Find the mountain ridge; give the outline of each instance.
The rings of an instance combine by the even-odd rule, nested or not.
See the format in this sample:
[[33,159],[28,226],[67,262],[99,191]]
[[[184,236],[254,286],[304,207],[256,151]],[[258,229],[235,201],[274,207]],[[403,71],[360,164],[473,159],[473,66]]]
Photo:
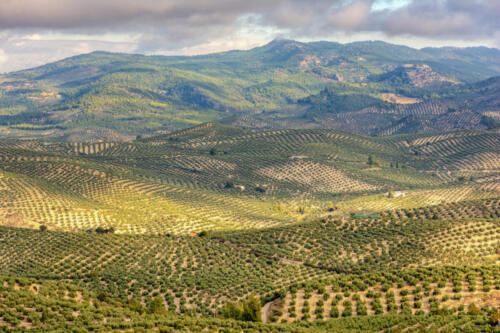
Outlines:
[[[313,98],[326,89],[338,90],[341,96],[358,93],[358,99],[371,100],[394,104],[391,108],[408,108],[405,103],[435,101],[452,105],[461,100],[461,94],[475,89],[477,95],[493,82],[477,83],[500,73],[499,50],[484,48],[448,48],[419,50],[378,41],[358,42],[343,44],[325,41],[305,43],[282,39],[245,51],[233,51],[197,56],[148,56],[133,54],[121,54],[98,51],[68,58],[42,66],[0,76],[0,137],[43,137],[53,140],[63,140],[71,133],[95,132],[98,137],[126,137],[130,139],[139,134],[153,135],[211,121],[220,121],[234,116],[243,127],[253,127],[241,120],[248,116],[279,127],[307,128],[314,127],[338,128],[362,134],[381,134],[389,124],[370,130],[352,124],[346,127],[336,121],[325,121],[312,114],[300,101]],[[484,112],[496,112],[497,110],[482,110],[484,103],[475,98],[477,105],[471,110],[481,118]],[[329,107],[338,113],[345,113],[348,101]],[[411,132],[428,131],[427,127],[417,126]],[[374,124],[385,113],[374,113]],[[410,67],[414,68],[411,81],[407,79]],[[455,127],[446,129],[463,128],[457,122]],[[89,135],[81,135],[83,141],[88,139]],[[397,72],[403,68],[407,74]]]

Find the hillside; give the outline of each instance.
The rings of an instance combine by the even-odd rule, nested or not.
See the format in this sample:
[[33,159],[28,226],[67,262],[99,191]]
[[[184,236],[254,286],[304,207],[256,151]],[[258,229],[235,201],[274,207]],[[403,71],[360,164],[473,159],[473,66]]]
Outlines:
[[[270,123],[266,128],[306,128],[317,127],[336,128],[363,134],[411,133],[458,129],[486,129],[481,120],[484,103],[474,104],[463,110],[449,105],[461,103],[462,83],[473,83],[500,74],[499,50],[480,48],[454,49],[450,48],[418,50],[380,42],[361,42],[346,44],[327,42],[304,43],[287,40],[275,40],[268,44],[248,51],[234,51],[197,57],[170,57],[117,54],[98,52],[77,56],[36,68],[8,74],[0,77],[0,134],[5,137],[42,137],[50,140],[83,141],[102,139],[113,141],[129,140],[139,134],[159,134],[211,121],[226,119],[239,119],[236,125],[260,128],[257,124]],[[349,111],[348,119],[313,114],[299,101],[316,96],[329,85],[340,86],[362,102],[357,110],[344,108],[351,100],[338,103],[329,102],[327,113]],[[438,119],[411,118],[421,109],[430,109],[433,114],[443,115]],[[353,124],[363,118],[378,125],[374,128]],[[445,114],[449,108],[457,108],[457,114]],[[441,101],[443,97],[454,97],[453,102]],[[433,127],[434,122],[451,124]],[[379,103],[387,103],[381,109]],[[423,103],[407,105],[416,101]]]
[[[0,277],[3,286],[0,291],[0,296],[4,302],[1,306],[2,312],[2,322],[0,329],[10,332],[36,331],[80,331],[84,329],[104,331],[125,331],[194,332],[204,331],[219,332],[311,332],[350,332],[354,329],[359,332],[369,332],[375,329],[381,330],[388,327],[394,329],[411,329],[414,325],[423,329],[424,325],[440,328],[459,328],[471,330],[478,329],[485,331],[491,330],[490,318],[483,313],[452,315],[415,316],[394,314],[377,318],[369,317],[345,318],[333,321],[310,324],[275,324],[271,326],[266,324],[219,319],[194,317],[185,315],[181,316],[166,312],[154,307],[145,307],[132,301],[124,302],[91,292],[72,284],[21,278],[16,279]],[[12,304],[22,302],[22,306],[13,307]]]
[[[370,202],[386,203],[378,211],[393,208],[405,208],[411,202],[426,206],[438,203],[495,197],[500,189],[494,179],[499,176],[500,136],[494,132],[456,132],[440,135],[420,135],[377,138],[358,136],[342,132],[323,129],[254,131],[211,123],[160,136],[141,139],[129,143],[109,142],[85,143],[54,143],[35,140],[0,140],[0,159],[3,206],[1,213],[9,225],[37,227],[42,224],[52,229],[67,230],[82,230],[113,227],[118,233],[166,233],[185,234],[207,230],[248,229],[285,225],[322,216],[333,203],[338,206],[335,215],[345,216],[363,209],[370,210]],[[379,199],[390,190],[406,191],[405,198]],[[363,198],[363,204],[353,204],[361,194]]]
[[[350,261],[351,250],[347,249],[346,255],[336,260],[334,268],[328,269],[317,264],[303,261],[298,254],[285,254],[278,249],[266,248],[250,249],[244,242],[244,235],[227,233],[201,237],[130,236],[40,231],[0,227],[2,258],[1,273],[10,276],[3,285],[4,296],[26,289],[22,295],[30,301],[22,303],[24,307],[40,304],[47,308],[46,301],[36,297],[59,298],[58,305],[48,305],[52,317],[76,322],[95,316],[99,325],[141,325],[136,322],[153,321],[152,326],[163,325],[158,320],[143,314],[155,298],[161,298],[160,314],[169,311],[171,319],[189,326],[190,319],[174,317],[175,313],[201,317],[210,322],[208,318],[220,313],[228,300],[245,299],[250,293],[259,295],[262,302],[270,305],[270,310],[262,314],[265,319],[303,324],[312,319],[331,319],[333,327],[341,327],[349,322],[334,320],[338,317],[357,317],[365,323],[367,331],[374,325],[369,316],[378,315],[374,319],[382,325],[396,326],[400,322],[433,322],[436,315],[457,316],[447,322],[459,321],[459,325],[472,324],[477,320],[488,329],[487,318],[498,307],[499,279],[498,268],[490,258],[494,249],[484,248],[485,240],[477,244],[486,251],[480,255],[449,250],[436,257],[443,250],[421,247],[426,234],[416,241],[408,238],[434,224],[427,232],[435,234],[442,243],[450,242],[446,237],[454,223],[425,222],[426,226],[419,227],[417,221],[406,220],[383,226],[379,233],[392,233],[403,235],[395,244],[390,244],[381,256],[357,262]],[[318,228],[331,233],[346,232],[354,226],[349,222],[344,228],[331,223],[314,225],[311,231],[306,224],[292,233],[295,238],[311,239],[312,250],[320,250],[323,240],[312,241],[319,235],[314,229]],[[25,322],[41,325],[38,311],[17,309],[2,314],[3,321],[13,325]],[[280,237],[281,229],[275,229],[272,234],[255,232],[247,242],[258,241],[264,246],[277,236],[285,246],[291,245],[287,231]],[[461,222],[454,227],[453,233],[461,229],[465,233],[481,227],[498,238],[498,220],[490,220],[468,228]],[[344,236],[355,244],[361,244],[370,239],[371,226],[363,233],[353,232]],[[420,259],[441,259],[444,266],[426,266]],[[472,320],[462,315],[468,312],[472,304],[479,309]],[[417,269],[404,267],[419,262],[423,266]],[[274,331],[281,327],[272,325],[262,328]],[[63,279],[68,285],[49,284]],[[216,325],[225,326],[231,323],[219,321]],[[106,311],[106,304],[112,305],[115,309]],[[60,319],[51,323],[60,325]],[[451,258],[461,258],[454,263]],[[353,308],[347,315],[347,307]],[[317,322],[321,326],[329,322]],[[410,319],[412,313],[416,318]]]
[[123,142],[102,141],[91,143],[9,139],[0,139],[0,331],[95,330],[217,332],[346,332],[447,330],[495,332],[500,298],[500,134],[494,131],[457,131],[444,133],[367,137],[329,129],[291,129],[257,130],[207,123],[175,132]]
[[[298,107],[304,120],[314,127],[334,128],[365,135],[380,135],[426,133],[436,133],[459,129],[477,129],[484,130],[498,127],[500,119],[498,115],[499,102],[498,77],[471,84],[457,85],[438,76],[427,67],[400,67],[393,72],[374,77],[374,81],[366,86],[331,84],[318,94],[298,101]],[[297,124],[297,120],[289,120]]]

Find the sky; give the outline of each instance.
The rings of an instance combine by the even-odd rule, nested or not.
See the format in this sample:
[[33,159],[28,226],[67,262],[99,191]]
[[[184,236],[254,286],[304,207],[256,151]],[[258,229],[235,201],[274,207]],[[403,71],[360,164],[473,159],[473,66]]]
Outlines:
[[500,48],[500,0],[0,0],[0,73],[8,72],[40,65],[70,56],[99,50],[117,52],[163,55],[196,55],[236,49],[247,49],[265,44],[275,38],[285,38],[303,41],[329,40],[344,43],[363,40],[380,40],[419,48],[429,46],[484,46]]

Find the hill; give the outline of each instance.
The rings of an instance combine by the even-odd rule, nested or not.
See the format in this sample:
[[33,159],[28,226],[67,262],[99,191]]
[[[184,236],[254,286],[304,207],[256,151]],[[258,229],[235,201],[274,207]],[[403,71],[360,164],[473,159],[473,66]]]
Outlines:
[[[447,94],[460,95],[462,83],[471,83],[500,74],[499,50],[480,48],[454,49],[450,48],[418,50],[380,42],[361,42],[346,44],[327,42],[304,43],[287,40],[275,40],[268,44],[248,51],[234,51],[197,57],[170,57],[117,54],[98,52],[77,56],[36,68],[0,76],[0,135],[11,137],[42,137],[52,140],[86,141],[98,138],[115,141],[131,139],[138,134],[159,134],[207,122],[231,118],[241,120],[235,124],[247,127],[258,126],[255,121],[240,121],[252,119],[272,124],[272,128],[301,128],[320,127],[350,129],[342,120],[304,118],[304,108],[298,101],[319,94],[328,84],[341,85],[352,93],[356,91],[355,86],[364,86],[362,107],[371,103],[368,97],[394,104],[391,109],[404,109],[398,112],[406,115],[414,113],[405,104],[409,101],[427,101],[418,108],[429,108],[426,103],[441,103],[429,100]],[[384,109],[366,114],[375,123],[383,122],[390,127],[399,127],[399,133],[427,132],[433,130],[432,126],[418,123],[432,120],[409,119],[402,125],[395,119],[387,119]],[[484,110],[473,107],[469,110],[460,110],[460,115],[444,115],[441,123],[461,116],[465,119],[454,122],[446,129],[485,128],[475,117]],[[388,128],[367,129],[362,125],[351,130],[363,134],[395,133],[394,129]],[[345,112],[345,101],[334,108]]]
[[[369,332],[375,329],[383,329],[389,327],[395,329],[406,329],[417,325],[420,329],[427,325],[442,328],[451,328],[488,331],[492,330],[488,316],[483,313],[471,315],[437,315],[429,316],[389,315],[375,319],[368,317],[347,318],[326,322],[317,322],[313,324],[275,324],[271,326],[266,324],[210,318],[193,317],[185,315],[181,316],[166,312],[154,307],[146,307],[132,301],[124,302],[90,292],[75,285],[50,282],[24,278],[17,279],[1,277],[2,286],[0,293],[2,300],[2,322],[0,329],[11,332],[34,331],[75,331],[90,330],[111,331],[115,330],[126,331],[192,332],[206,331],[217,332],[324,332],[351,332],[354,328],[359,332]],[[21,307],[12,305],[21,302]]]
[[[127,143],[112,142],[78,143],[31,140],[0,140],[0,161],[3,204],[2,214],[9,225],[37,227],[42,224],[54,229],[67,230],[82,230],[113,227],[119,233],[164,233],[185,234],[210,230],[260,228],[289,224],[322,216],[333,203],[340,202],[335,213],[342,217],[364,209],[370,210],[370,202],[385,203],[388,207],[380,206],[379,211],[390,208],[407,208],[409,203],[425,206],[445,202],[495,197],[500,190],[493,180],[499,175],[500,134],[493,132],[456,132],[440,135],[420,135],[377,138],[358,136],[342,132],[323,129],[254,131],[211,123],[164,135],[141,139]],[[379,199],[390,190],[405,191],[405,198]],[[363,204],[354,204],[361,194]]]
[[327,129],[295,129],[253,130],[210,122],[171,133],[137,139],[130,142],[52,142],[35,139],[2,139],[0,148],[0,331],[92,330],[218,332],[346,332],[446,330],[496,332],[500,294],[499,264],[500,234],[500,134],[494,131],[472,131],[368,137]]
[[[436,133],[459,129],[492,129],[499,126],[498,106],[499,102],[498,77],[467,85],[456,85],[430,71],[429,67],[418,67],[406,66],[373,78],[374,82],[364,86],[337,84],[330,85],[317,94],[298,101],[297,107],[303,119],[313,127],[329,127],[366,135],[379,135],[425,133]],[[296,119],[289,120],[298,124]]]

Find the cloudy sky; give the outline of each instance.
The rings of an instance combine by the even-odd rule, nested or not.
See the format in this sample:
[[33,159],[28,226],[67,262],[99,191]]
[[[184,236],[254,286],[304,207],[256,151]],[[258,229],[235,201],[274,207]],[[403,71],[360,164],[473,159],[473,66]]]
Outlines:
[[324,40],[347,42],[362,40],[380,40],[417,47],[432,46],[463,46],[482,45],[500,48],[500,0],[0,0],[0,73],[39,65],[73,55],[98,50],[135,53],[171,55],[175,54],[194,55],[234,49],[246,49],[264,44],[277,37],[295,39],[303,41]]

